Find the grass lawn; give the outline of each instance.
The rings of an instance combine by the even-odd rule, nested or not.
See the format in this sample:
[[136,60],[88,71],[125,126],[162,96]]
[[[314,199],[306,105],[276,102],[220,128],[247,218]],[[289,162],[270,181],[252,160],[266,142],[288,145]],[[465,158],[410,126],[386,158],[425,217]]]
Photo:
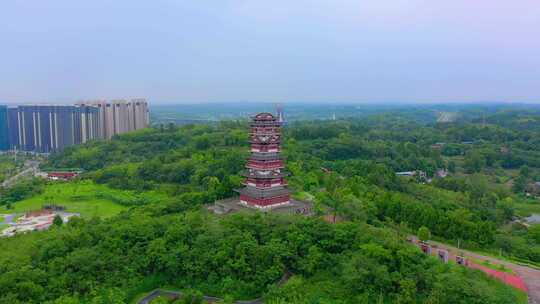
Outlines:
[[45,204],[54,204],[66,207],[66,212],[71,212],[80,213],[82,217],[109,217],[115,215],[128,208],[114,201],[128,200],[133,194],[129,191],[115,190],[103,185],[99,185],[95,184],[90,181],[70,182],[61,182],[48,184],[42,194],[16,203],[12,205],[12,209],[7,210],[5,206],[0,207],[0,213],[22,213],[33,210],[38,210]]
[[164,300],[166,303],[170,303],[173,301],[170,298],[162,296],[160,296],[154,299],[150,302],[151,304],[156,303],[163,303]]
[[516,297],[518,301],[517,303],[520,304],[525,304],[529,303],[528,300],[528,294],[522,291],[515,288],[512,288]]
[[307,201],[311,202],[313,201],[315,197],[311,194],[307,192],[301,191],[303,192],[294,193],[293,196],[296,199],[303,201]]
[[540,201],[539,201],[535,199],[527,199],[525,200],[521,200],[517,201],[514,205],[515,212],[518,216],[527,217],[531,215],[532,214],[540,214]]
[[490,262],[486,260],[482,260],[471,257],[468,257],[468,260],[478,265],[480,265],[486,267],[490,269],[507,273],[511,274],[515,274],[512,270],[508,268],[501,264],[491,263]]
[[36,251],[36,245],[44,233],[48,233],[50,231],[41,231],[37,232],[16,235],[16,236],[5,238],[0,238],[0,263],[7,263],[4,261],[8,261],[11,263],[30,263],[31,258],[32,254]]

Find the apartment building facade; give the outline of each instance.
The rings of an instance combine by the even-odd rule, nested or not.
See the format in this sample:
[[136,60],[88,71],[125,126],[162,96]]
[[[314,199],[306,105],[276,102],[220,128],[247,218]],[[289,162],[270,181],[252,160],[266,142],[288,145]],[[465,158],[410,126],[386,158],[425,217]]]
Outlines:
[[85,101],[77,103],[80,105],[97,107],[99,111],[99,116],[102,122],[101,134],[102,138],[109,139],[116,135],[148,127],[149,125],[149,119],[148,104],[145,99],[133,99],[129,100],[125,99],[107,101],[103,100]]
[[100,123],[97,109],[92,107],[71,106],[61,105],[26,105],[22,106],[12,107],[7,108],[8,148],[43,153],[49,153],[61,150],[70,145],[84,143],[89,140],[100,138]]
[[7,150],[9,147],[9,142],[8,125],[7,106],[0,106],[0,150]]

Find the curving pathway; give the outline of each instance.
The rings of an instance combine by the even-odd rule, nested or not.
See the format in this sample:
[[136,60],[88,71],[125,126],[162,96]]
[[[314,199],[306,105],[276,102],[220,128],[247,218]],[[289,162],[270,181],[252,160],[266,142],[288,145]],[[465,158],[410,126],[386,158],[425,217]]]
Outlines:
[[[161,296],[166,297],[172,299],[177,299],[183,296],[183,292],[157,289],[156,289],[137,302],[139,304],[150,304],[152,300],[156,298]],[[263,304],[263,298],[258,298],[256,299],[240,301],[235,301],[234,304]],[[203,295],[203,300],[210,303],[215,303],[224,299],[216,297]],[[287,271],[283,275],[276,285],[281,285],[285,283],[293,274]]]
[[[517,275],[517,279],[510,275],[495,273],[497,272],[481,265],[473,264],[472,266],[498,278],[503,280],[510,285],[523,290],[525,289],[528,294],[528,304],[540,304],[540,271],[534,268],[521,265],[497,259],[492,257],[479,254],[465,250],[456,248],[439,242],[430,241],[431,244],[436,244],[438,248],[442,248],[454,253],[459,252],[463,252],[465,256],[480,260],[486,260],[492,263],[503,265],[513,271]],[[417,241],[417,237],[411,236],[413,241]]]
[[528,291],[529,300],[529,304],[540,304],[540,270],[529,267],[516,264],[500,260],[487,256],[480,255],[475,253],[465,251],[467,256],[470,256],[477,259],[481,259],[496,263],[501,264],[508,268],[513,270],[523,281]]

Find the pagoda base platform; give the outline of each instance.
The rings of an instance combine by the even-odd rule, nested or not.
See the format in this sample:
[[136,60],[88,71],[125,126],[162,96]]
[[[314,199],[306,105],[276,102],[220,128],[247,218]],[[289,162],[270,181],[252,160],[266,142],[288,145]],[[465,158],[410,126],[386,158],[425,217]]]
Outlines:
[[216,214],[225,214],[237,212],[244,210],[250,211],[270,212],[274,213],[291,214],[296,214],[310,216],[314,213],[313,207],[311,203],[292,199],[286,204],[279,204],[267,206],[264,208],[247,204],[241,202],[239,197],[230,198],[216,201],[214,204],[209,206],[208,209]]

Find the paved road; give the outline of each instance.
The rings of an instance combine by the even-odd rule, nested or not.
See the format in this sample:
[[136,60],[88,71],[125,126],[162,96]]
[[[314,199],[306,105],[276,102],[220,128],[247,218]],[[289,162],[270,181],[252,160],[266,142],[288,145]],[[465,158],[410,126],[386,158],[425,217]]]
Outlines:
[[465,256],[471,257],[475,259],[483,260],[487,260],[493,263],[500,264],[514,271],[515,274],[521,278],[524,282],[528,290],[529,300],[529,304],[540,304],[540,270],[535,269],[530,267],[519,265],[514,263],[508,262],[491,257],[482,255],[453,247],[448,245],[436,242],[430,241],[430,243],[435,244],[440,248],[443,248],[453,252],[463,252]]

